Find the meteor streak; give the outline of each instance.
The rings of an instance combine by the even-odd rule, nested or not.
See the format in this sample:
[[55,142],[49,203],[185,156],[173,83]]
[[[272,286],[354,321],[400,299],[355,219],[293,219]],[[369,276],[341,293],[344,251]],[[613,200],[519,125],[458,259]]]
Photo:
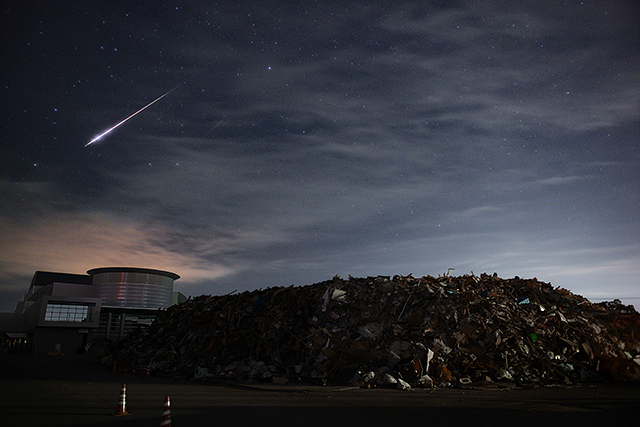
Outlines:
[[218,122],[216,124],[211,130],[209,130],[205,136],[205,137],[212,133],[214,129],[215,130],[223,121],[224,123],[224,118],[222,119]]
[[102,133],[96,136],[84,146],[86,147],[95,142],[99,140],[112,131],[123,124],[127,121],[135,116],[161,99],[170,93],[178,87],[176,87],[153,101],[142,108],[121,121],[112,127],[108,129]]

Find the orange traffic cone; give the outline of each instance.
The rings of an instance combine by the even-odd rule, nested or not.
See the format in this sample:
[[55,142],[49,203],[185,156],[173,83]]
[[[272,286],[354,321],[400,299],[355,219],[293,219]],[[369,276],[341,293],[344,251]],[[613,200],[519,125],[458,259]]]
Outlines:
[[131,414],[126,411],[126,384],[122,384],[122,385],[118,407],[116,411],[113,415],[116,416],[130,415]]
[[166,395],[160,426],[162,427],[171,426],[171,418],[170,401],[170,397]]

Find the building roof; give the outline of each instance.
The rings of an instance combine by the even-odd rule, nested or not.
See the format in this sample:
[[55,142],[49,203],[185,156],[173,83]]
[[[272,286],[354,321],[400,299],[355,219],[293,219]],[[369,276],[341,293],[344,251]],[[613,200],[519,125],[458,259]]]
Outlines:
[[174,273],[166,271],[160,270],[143,268],[131,267],[102,267],[100,268],[96,268],[86,271],[91,276],[103,273],[125,273],[129,272],[134,273],[151,274],[165,276],[170,278],[176,280],[180,278],[180,276]]
[[48,285],[52,283],[65,283],[89,285],[93,284],[91,276],[82,274],[76,274],[64,273],[41,271],[36,271],[31,282],[31,287],[35,286],[39,287]]

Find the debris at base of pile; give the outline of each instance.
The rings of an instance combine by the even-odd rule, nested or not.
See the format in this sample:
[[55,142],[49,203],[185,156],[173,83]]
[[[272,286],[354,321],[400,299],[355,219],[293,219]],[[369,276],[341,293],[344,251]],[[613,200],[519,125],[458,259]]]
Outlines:
[[482,387],[535,386],[604,381],[640,382],[640,314],[630,306],[624,307],[619,301],[595,304],[580,296],[535,279],[502,279],[494,275],[445,276],[416,278],[409,276],[355,278],[341,279],[338,275],[331,280],[307,286],[278,287],[219,296],[201,296],[162,311],[150,327],[113,344],[105,359],[105,364],[133,369],[143,365],[153,375],[199,380],[214,379],[281,383],[293,382],[407,389],[414,387]]

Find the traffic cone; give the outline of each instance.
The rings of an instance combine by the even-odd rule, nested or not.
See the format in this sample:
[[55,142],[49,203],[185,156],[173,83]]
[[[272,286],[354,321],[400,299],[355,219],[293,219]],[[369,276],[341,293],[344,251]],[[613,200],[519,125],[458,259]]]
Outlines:
[[162,427],[171,426],[171,416],[170,401],[170,397],[166,395],[160,426]]
[[122,384],[122,385],[119,402],[116,412],[112,415],[117,416],[132,415],[126,411],[126,384]]

